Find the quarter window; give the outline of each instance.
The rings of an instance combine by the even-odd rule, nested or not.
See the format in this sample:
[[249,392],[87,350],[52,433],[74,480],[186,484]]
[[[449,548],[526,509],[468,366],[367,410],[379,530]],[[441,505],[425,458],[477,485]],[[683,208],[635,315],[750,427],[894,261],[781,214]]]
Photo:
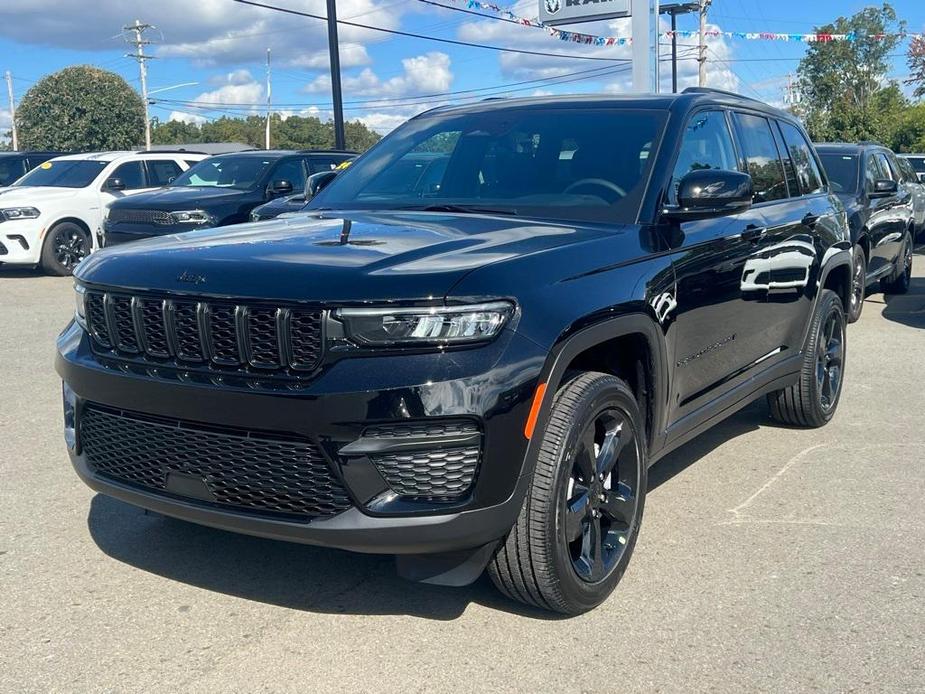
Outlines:
[[742,146],[748,173],[753,177],[754,199],[756,203],[778,200],[787,197],[788,191],[783,166],[767,119],[759,116],[737,113],[735,116],[736,126]]
[[790,123],[780,122],[781,129],[787,149],[796,171],[802,193],[807,195],[822,192],[824,188],[822,176],[815,158],[805,137],[799,130]]
[[677,159],[669,186],[669,204],[677,204],[677,194],[681,179],[691,171],[707,169],[737,170],[735,151],[724,113],[720,111],[706,111],[695,114],[689,122],[683,136]]

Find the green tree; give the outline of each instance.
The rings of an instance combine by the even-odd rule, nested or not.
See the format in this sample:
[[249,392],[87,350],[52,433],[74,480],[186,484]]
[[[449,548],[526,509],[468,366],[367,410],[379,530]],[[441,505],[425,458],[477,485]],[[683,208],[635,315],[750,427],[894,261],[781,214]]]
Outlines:
[[68,67],[43,78],[25,94],[16,112],[16,117],[19,128],[19,144],[22,149],[40,149],[85,151],[129,149],[144,142],[144,106],[141,98],[124,79],[114,73],[89,66]]
[[819,33],[854,34],[855,39],[812,43],[800,63],[798,71],[806,112],[806,123],[812,137],[817,140],[843,140],[852,141],[878,137],[878,131],[882,126],[875,112],[883,77],[888,71],[888,56],[899,42],[898,32],[904,31],[905,23],[897,21],[896,12],[888,2],[879,7],[868,7],[849,17],[840,17],[830,24],[817,28]]
[[155,144],[183,144],[196,143],[201,141],[201,129],[195,124],[182,121],[172,120],[163,123],[155,119],[152,126],[152,142]]

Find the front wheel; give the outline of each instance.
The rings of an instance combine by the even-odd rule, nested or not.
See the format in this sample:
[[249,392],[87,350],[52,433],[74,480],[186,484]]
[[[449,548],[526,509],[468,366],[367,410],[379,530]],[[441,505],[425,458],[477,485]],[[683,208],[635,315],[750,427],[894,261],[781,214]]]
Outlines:
[[896,267],[893,274],[888,278],[881,281],[881,289],[886,294],[907,294],[910,288],[911,282],[914,245],[910,235],[907,235],[904,239],[901,254],[897,261]]
[[846,322],[842,301],[835,292],[827,289],[822,291],[816,310],[803,356],[803,362],[798,382],[789,387],[770,393],[768,399],[772,419],[785,424],[806,427],[820,427],[827,423],[835,413],[840,397],[843,381],[846,350]]
[[647,480],[647,455],[643,422],[633,393],[621,379],[602,373],[586,372],[570,380],[556,394],[531,483],[516,523],[488,566],[489,573],[496,586],[511,599],[572,616],[599,606],[610,594],[624,574],[634,548],[643,513]]
[[66,276],[71,274],[78,263],[90,254],[92,247],[92,241],[89,233],[81,226],[72,222],[63,222],[56,225],[48,232],[43,245],[41,256],[41,267],[47,274],[59,276]]

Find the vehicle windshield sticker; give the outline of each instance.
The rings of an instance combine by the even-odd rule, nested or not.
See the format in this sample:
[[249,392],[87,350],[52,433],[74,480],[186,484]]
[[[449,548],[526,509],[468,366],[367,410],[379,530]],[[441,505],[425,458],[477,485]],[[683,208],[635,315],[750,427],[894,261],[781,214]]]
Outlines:
[[45,161],[47,162],[44,162],[40,165],[42,169],[48,169],[52,168],[52,164],[53,163]]

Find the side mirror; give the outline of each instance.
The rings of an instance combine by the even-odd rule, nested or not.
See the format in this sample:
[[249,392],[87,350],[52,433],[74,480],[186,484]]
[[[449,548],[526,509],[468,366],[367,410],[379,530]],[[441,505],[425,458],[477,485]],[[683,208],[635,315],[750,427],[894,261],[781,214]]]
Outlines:
[[292,182],[284,179],[280,179],[272,182],[269,187],[269,192],[274,195],[285,195],[291,193],[293,190]]
[[678,189],[678,205],[664,209],[665,216],[680,221],[695,220],[734,214],[747,210],[753,203],[753,183],[750,175],[736,171],[712,169],[703,169],[689,172],[681,179]]
[[116,191],[120,191],[125,190],[126,187],[124,182],[121,178],[112,177],[107,180],[104,187],[108,190]]
[[873,189],[871,191],[869,195],[870,198],[880,198],[887,197],[894,195],[898,192],[898,184],[896,181],[889,179],[879,179],[874,181]]
[[338,172],[334,170],[330,171],[325,171],[316,173],[309,176],[306,181],[304,192],[305,201],[308,202],[312,199],[332,181],[336,178]]

